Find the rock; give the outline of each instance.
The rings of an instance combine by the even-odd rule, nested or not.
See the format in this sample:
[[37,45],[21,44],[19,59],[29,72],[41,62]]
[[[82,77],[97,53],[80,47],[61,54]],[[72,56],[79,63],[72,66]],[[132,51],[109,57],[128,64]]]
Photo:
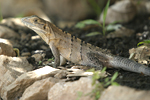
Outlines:
[[20,57],[10,57],[2,55],[0,55],[0,60],[1,58],[0,63],[0,93],[1,97],[2,95],[6,90],[5,90],[7,86],[11,84],[11,83],[15,81],[15,79],[21,75],[22,74],[27,72],[28,71],[33,70],[33,66],[27,62],[29,61],[26,60],[26,58]]
[[[2,75],[0,79],[2,81],[0,83],[3,84],[3,87],[1,87],[1,89],[4,88],[6,86],[7,86],[13,82],[17,77],[13,77],[10,71],[8,69],[5,74]],[[2,77],[3,75],[3,79]]]
[[25,89],[31,85],[36,81],[42,79],[52,76],[54,76],[59,70],[60,69],[56,69],[48,66],[45,66],[45,67],[32,71],[25,73],[20,76],[13,82],[9,85],[7,87],[3,88],[3,92],[1,92],[1,95],[2,99],[7,100],[18,100],[19,96],[20,98]]
[[127,87],[123,86],[125,87],[121,86],[110,86],[109,88],[104,91],[103,92],[99,100],[149,100],[150,96],[150,91],[140,91]]
[[139,4],[138,2],[133,0],[132,2],[135,4],[137,11],[138,16],[139,15],[143,15],[150,14],[150,1],[148,0],[142,0]]
[[[86,72],[81,69],[68,69],[69,72],[67,76],[68,78],[71,77],[84,77],[93,76],[94,74],[94,72]],[[98,74],[102,77],[106,77],[107,76],[105,71],[102,73],[100,70]]]
[[130,37],[136,32],[134,30],[123,27],[122,27],[118,29],[113,32],[109,33],[106,37],[109,39],[110,38],[114,38],[121,37],[119,38],[124,37]]
[[1,58],[0,63],[0,70],[5,68],[11,72],[13,76],[14,75],[16,77],[26,72],[33,70],[33,66],[32,65],[28,63],[27,59],[23,57],[10,57],[2,55],[0,55],[0,60]]
[[62,79],[67,77],[67,71],[65,70],[61,70],[60,72],[53,76],[58,79]]
[[88,16],[92,15],[94,13],[90,6],[88,4],[86,0],[76,0],[72,1],[68,0],[44,0],[44,4],[47,10],[45,10],[46,12],[50,17],[50,18],[54,17],[63,20],[75,21],[83,19],[87,17]]
[[13,47],[12,43],[10,43],[12,42],[7,39],[0,38],[0,43],[4,43],[12,47]]
[[21,53],[22,58],[23,57],[27,57],[31,56],[31,53],[29,52],[25,52]]
[[1,39],[0,37],[0,55],[5,55],[15,57],[16,55],[15,51],[14,51],[11,43],[9,43],[11,42],[5,39]]
[[44,79],[34,82],[31,86],[30,86],[26,89],[22,96],[19,100],[47,100],[48,97],[47,96],[49,90],[53,85],[59,81],[59,79],[51,78],[52,77]]
[[147,13],[150,14],[150,1],[145,1],[145,4],[144,2],[146,9]]
[[24,26],[26,26],[21,22],[21,18],[5,18],[7,19],[3,19],[1,22],[2,24],[7,25],[7,26],[15,29],[19,29]]
[[36,62],[42,61],[42,60],[45,56],[46,55],[39,54],[35,54],[30,57],[34,57]]
[[18,34],[14,31],[5,26],[0,25],[0,38],[10,39],[13,38],[18,38],[19,39],[20,38],[19,34]]
[[[105,22],[107,24],[114,23],[112,22],[126,23],[132,20],[136,14],[136,8],[134,4],[133,4],[131,0],[123,0],[121,1],[120,1],[116,3],[108,8]],[[102,14],[100,16],[99,20],[102,24],[103,22],[103,11]]]
[[5,88],[13,82],[14,82],[17,77],[24,73],[33,69],[33,66],[30,64],[28,62],[25,58],[14,57],[10,57],[2,55],[0,55],[0,60],[1,58],[0,63],[0,96],[2,92],[3,93]]
[[[48,95],[48,100],[77,100],[78,97],[81,100],[91,100],[95,99],[89,96],[91,95],[85,95],[87,94],[91,92],[92,92],[93,87],[92,86],[92,78],[88,77],[84,78],[80,78],[78,81],[70,82],[61,82],[57,83],[49,90]],[[79,92],[83,94],[80,98],[79,96]]]
[[4,71],[2,75],[2,72],[0,72],[0,96],[5,90],[4,89],[13,82],[14,82],[17,77],[14,77],[10,71],[6,69],[4,70],[6,71],[2,70]]
[[136,48],[133,48],[129,50],[130,58],[131,59],[137,61],[138,61],[138,63],[144,64],[148,64],[150,61],[149,57],[150,55],[150,47],[147,45],[142,45],[144,46],[140,46]]
[[[12,29],[13,30],[20,30],[17,32],[21,35],[20,37],[19,35],[19,40],[21,36],[22,38],[22,36],[23,32],[25,34],[24,32],[21,31],[26,31],[30,30],[26,27],[25,26],[21,21],[21,18],[6,18],[2,20],[1,23],[1,24],[6,26]],[[27,38],[27,37],[26,36],[26,38]]]
[[[22,1],[14,0],[4,0],[6,1],[0,0],[1,15],[2,13],[3,17],[18,16],[24,16],[22,15],[26,16],[37,15],[47,20],[49,20],[49,19],[45,13],[43,12],[43,8],[45,8],[45,5],[42,4],[44,3],[40,0],[20,0]],[[10,10],[11,8],[11,12]]]

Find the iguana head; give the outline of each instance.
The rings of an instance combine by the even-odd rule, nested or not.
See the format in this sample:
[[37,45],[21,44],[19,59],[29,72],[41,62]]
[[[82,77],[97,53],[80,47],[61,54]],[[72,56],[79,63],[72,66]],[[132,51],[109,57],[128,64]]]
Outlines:
[[45,42],[48,43],[47,35],[49,32],[48,22],[42,19],[35,15],[29,17],[25,17],[21,19],[22,23],[26,25],[28,27],[33,30],[39,35],[40,35]]

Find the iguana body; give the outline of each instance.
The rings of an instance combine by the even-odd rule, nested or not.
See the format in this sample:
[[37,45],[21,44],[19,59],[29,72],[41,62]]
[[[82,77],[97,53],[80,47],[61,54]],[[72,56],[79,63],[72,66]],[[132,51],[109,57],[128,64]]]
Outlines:
[[62,32],[62,31],[53,24],[42,19],[37,16],[32,16],[28,17],[22,18],[22,22],[28,27],[35,31],[38,35],[40,35],[45,42],[49,45],[53,54],[55,58],[55,67],[59,66],[61,63],[60,59],[61,57],[59,56],[62,56],[63,60],[65,59],[72,62],[76,64],[85,65],[89,66],[94,67],[97,69],[102,69],[104,66],[117,68],[121,68],[125,70],[131,71],[133,72],[142,73],[146,75],[150,75],[150,68],[147,67],[141,64],[135,62],[126,58],[115,56],[112,55],[108,53],[104,50],[98,47],[96,47],[79,39],[74,37],[75,36],[71,36],[71,34]]

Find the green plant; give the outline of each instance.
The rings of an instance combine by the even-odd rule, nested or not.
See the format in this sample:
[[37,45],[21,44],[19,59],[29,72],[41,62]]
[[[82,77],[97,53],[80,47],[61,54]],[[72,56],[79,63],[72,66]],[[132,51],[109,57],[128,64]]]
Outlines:
[[118,74],[118,72],[115,72],[113,76],[112,76],[110,80],[108,79],[110,78],[105,78],[104,82],[105,82],[104,86],[106,87],[110,85],[114,85],[116,86],[120,85],[116,82],[113,81],[117,78]]
[[[103,79],[105,80],[101,82],[96,81],[103,78],[99,73],[99,71],[95,71],[94,69],[90,69],[92,70],[88,70],[94,72],[92,79],[92,85],[96,87],[92,90],[92,92],[91,93],[94,98],[95,96],[95,100],[98,100],[100,98],[102,91],[106,88],[104,87],[108,87],[110,85],[114,85],[118,86],[119,84],[116,82],[113,81],[117,78],[118,74],[118,72],[114,73],[114,75],[110,78],[107,77]],[[101,73],[105,73],[104,72],[106,69],[106,67],[104,67],[101,72]]]
[[52,61],[50,60],[54,61],[54,58],[50,58],[50,59],[47,60],[50,61]]
[[103,35],[105,35],[106,29],[105,24],[107,12],[110,2],[110,0],[108,0],[108,1],[105,8],[104,7],[103,18],[103,23],[102,27],[103,31]]
[[42,61],[39,61],[38,65],[41,65],[42,63]]
[[95,24],[101,26],[101,25],[98,21],[91,19],[86,19],[88,20],[84,20],[79,22],[75,25],[75,28],[80,28],[80,29],[85,27],[86,25]]
[[145,40],[143,41],[138,43],[137,46],[141,45],[145,45],[146,46],[150,45],[150,40]]
[[102,33],[98,32],[90,32],[92,33],[88,33],[86,36],[88,37],[98,35]]
[[21,56],[20,55],[20,52],[18,48],[13,48],[13,49],[15,52],[17,57]]
[[[95,69],[94,68],[86,71],[89,72],[93,72],[92,81],[92,86],[94,86],[94,88],[90,93],[86,94],[83,93],[79,91],[77,92],[78,94],[78,98],[75,100],[79,100],[82,96],[87,96],[91,95],[91,97],[94,97],[94,100],[98,100],[100,97],[102,92],[104,91],[105,87],[108,87],[110,85],[114,85],[118,86],[119,84],[116,82],[113,81],[117,78],[118,74],[118,72],[115,72],[113,76],[110,78],[103,76],[105,75],[106,67],[105,67],[101,70],[101,74],[100,71],[95,71]],[[105,80],[101,82],[97,81],[99,80],[101,79]]]
[[[92,86],[96,85],[95,86],[95,87],[92,91],[92,96],[96,98],[94,99],[97,100],[100,98],[101,94],[104,89],[104,88],[103,84],[98,82],[99,83],[96,83],[99,78],[100,80],[101,76],[99,75],[99,71],[97,71],[93,70],[94,73],[92,79]],[[106,67],[104,67],[101,72],[102,72],[103,74],[106,69]]]
[[[104,7],[103,16],[103,21],[102,25],[97,21],[92,19],[88,19],[83,21],[78,22],[75,26],[75,28],[81,28],[85,27],[85,25],[93,24],[100,25],[98,26],[102,27],[102,33],[98,32],[92,32],[86,35],[88,36],[92,36],[96,35],[101,34],[105,35],[106,31],[106,27],[108,26],[105,26],[105,22],[108,8],[110,3],[110,0],[108,0],[108,1],[105,8]],[[92,2],[95,0],[90,0]]]

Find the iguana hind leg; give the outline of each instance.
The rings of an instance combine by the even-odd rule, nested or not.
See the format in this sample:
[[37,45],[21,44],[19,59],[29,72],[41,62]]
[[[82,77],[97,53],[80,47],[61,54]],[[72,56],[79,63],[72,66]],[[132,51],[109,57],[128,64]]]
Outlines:
[[64,65],[66,63],[66,59],[60,55],[60,65]]
[[101,70],[102,70],[103,67],[107,65],[106,64],[108,60],[104,55],[100,55],[99,53],[88,52],[90,53],[87,53],[87,56],[93,67],[95,66],[96,69]]

